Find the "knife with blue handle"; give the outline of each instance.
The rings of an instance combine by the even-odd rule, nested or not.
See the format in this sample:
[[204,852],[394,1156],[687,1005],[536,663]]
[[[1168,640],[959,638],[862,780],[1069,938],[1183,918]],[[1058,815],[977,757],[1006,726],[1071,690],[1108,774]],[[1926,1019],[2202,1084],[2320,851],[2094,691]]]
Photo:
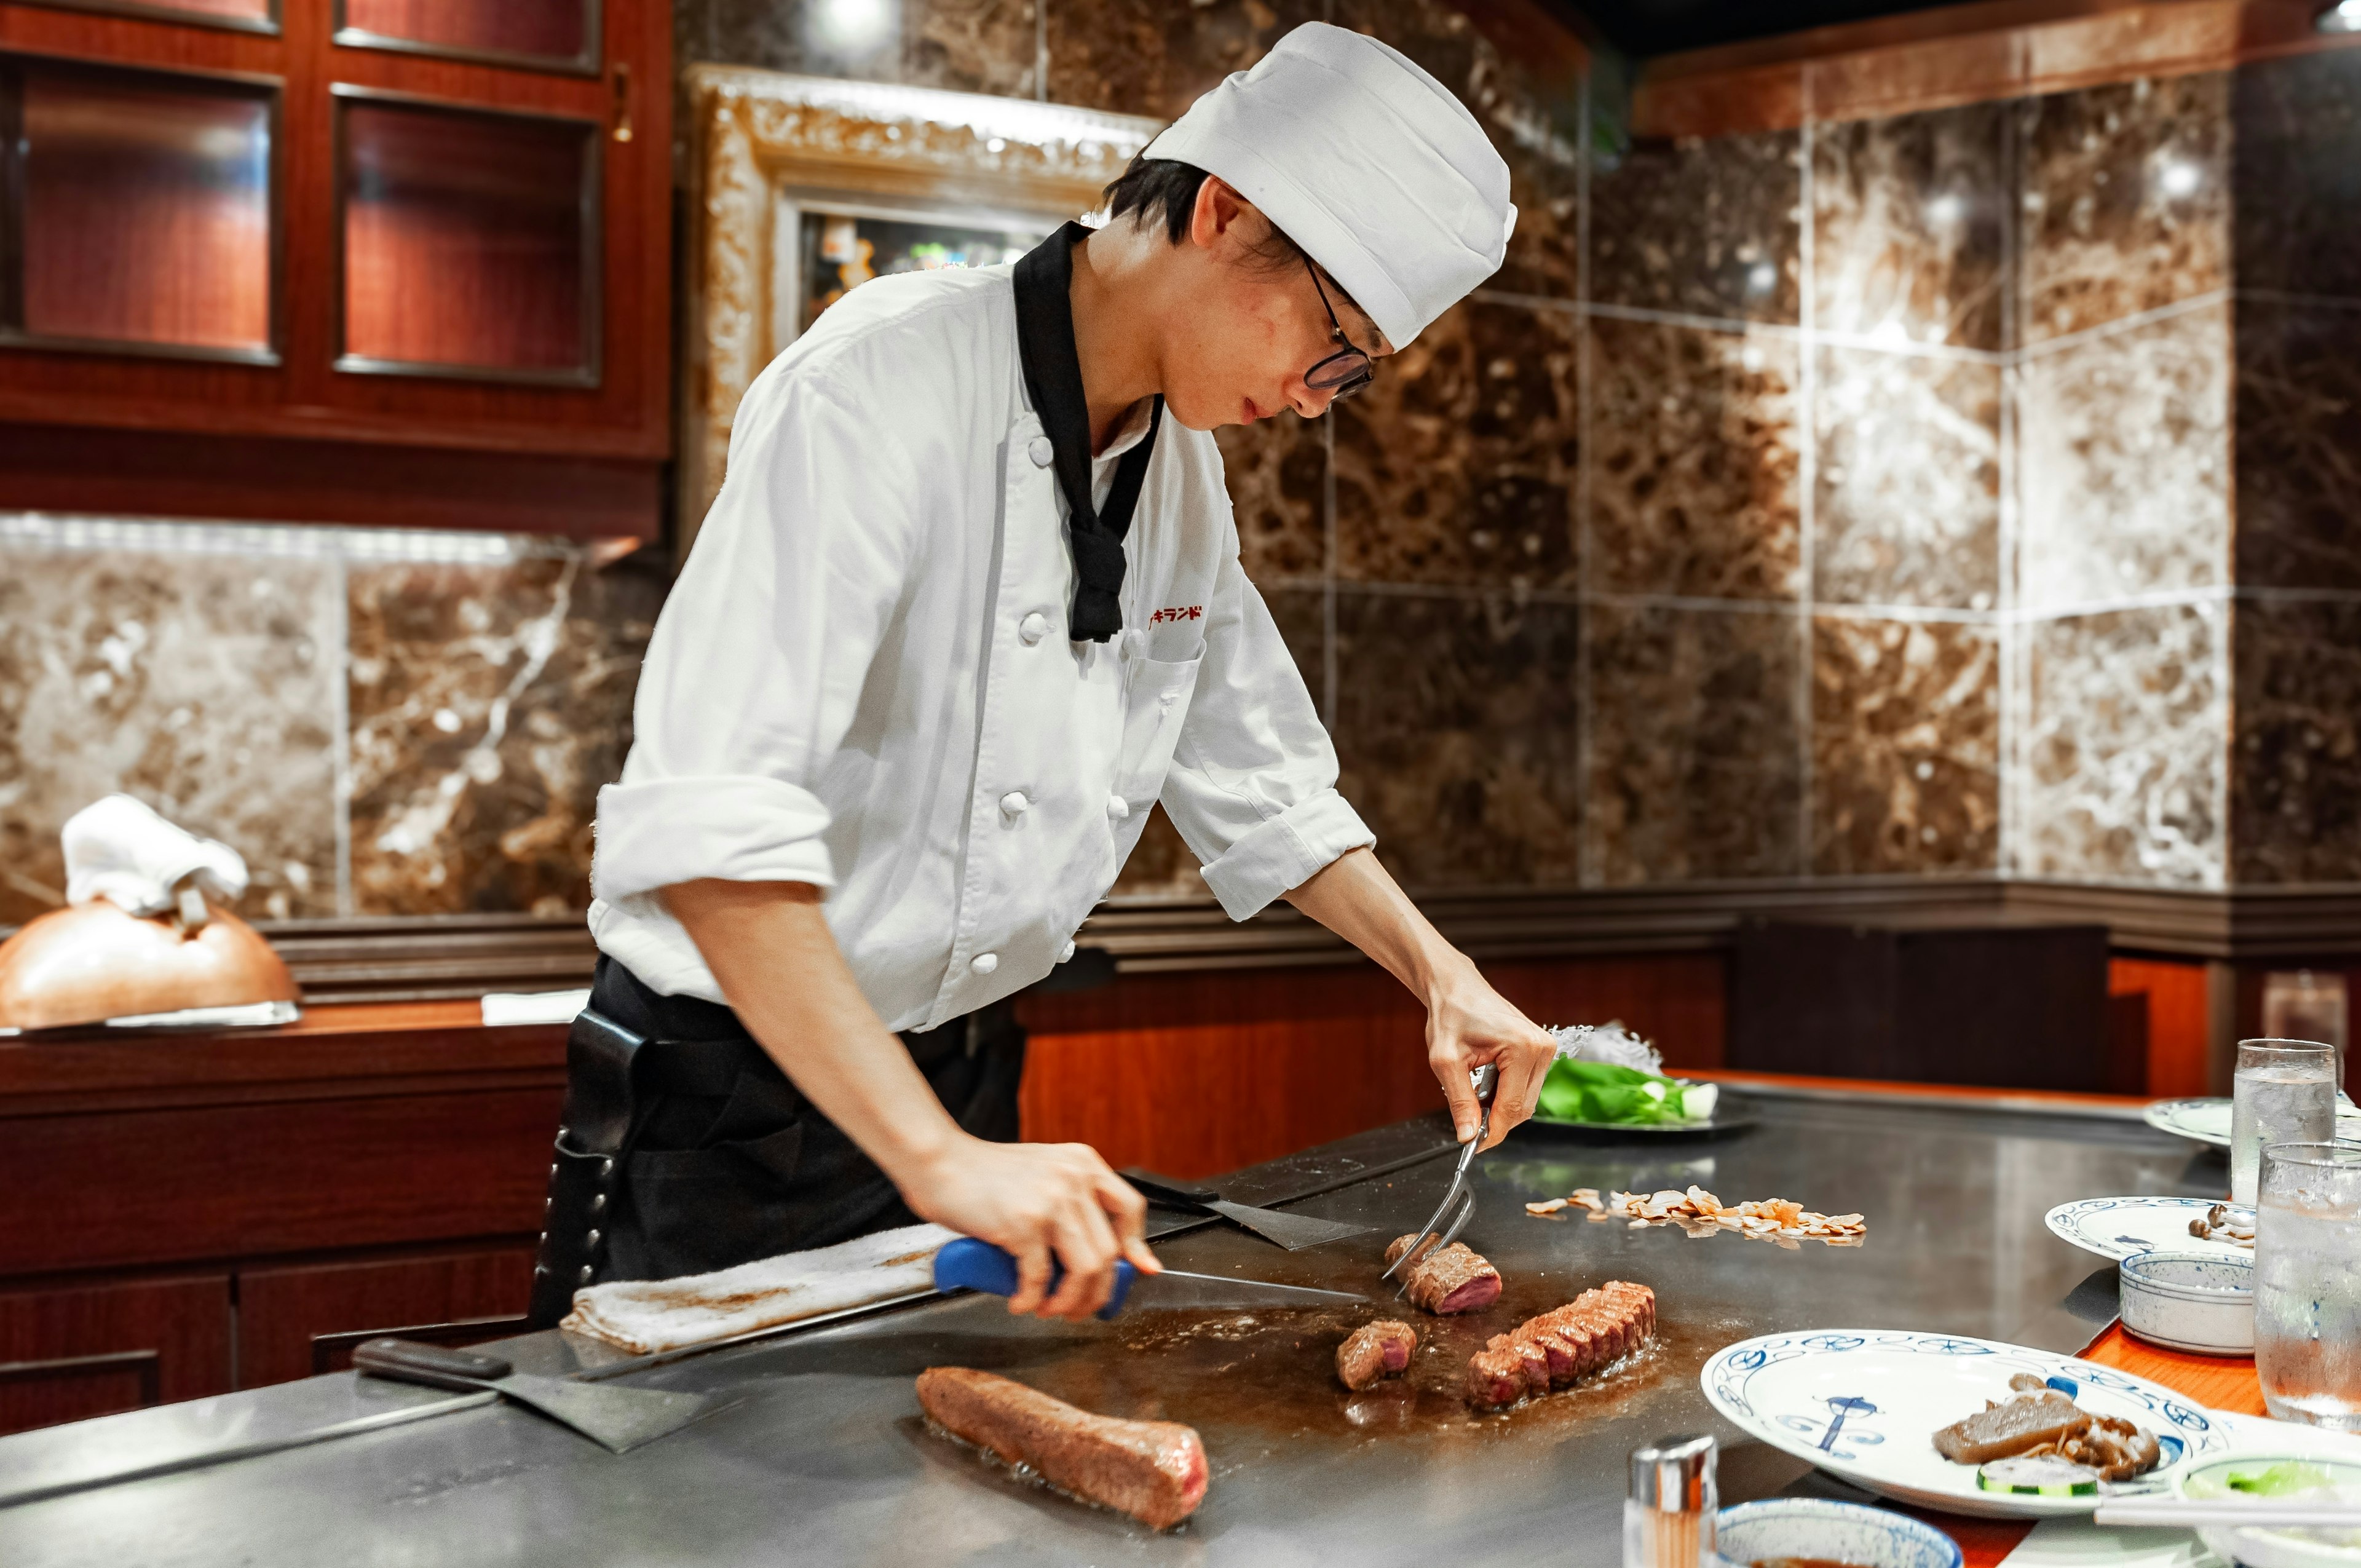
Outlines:
[[[1116,1262],[1115,1286],[1107,1304],[1095,1314],[1102,1320],[1111,1320],[1128,1304],[1143,1310],[1196,1309],[1206,1310],[1338,1307],[1363,1304],[1360,1297],[1334,1291],[1170,1270],[1158,1275],[1143,1275],[1127,1262]],[[999,1246],[973,1238],[961,1237],[947,1244],[935,1255],[934,1282],[938,1290],[972,1289],[1005,1297],[1014,1296],[1019,1285],[1016,1257]],[[1054,1290],[1064,1273],[1053,1260],[1049,1289]]]

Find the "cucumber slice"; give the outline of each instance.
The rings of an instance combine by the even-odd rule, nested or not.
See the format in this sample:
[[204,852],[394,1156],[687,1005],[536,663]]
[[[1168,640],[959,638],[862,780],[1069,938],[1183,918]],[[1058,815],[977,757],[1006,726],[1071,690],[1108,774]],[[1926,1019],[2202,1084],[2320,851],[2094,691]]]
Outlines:
[[2097,1473],[2086,1466],[2052,1456],[2027,1457],[2020,1456],[1992,1460],[1979,1468],[1977,1477],[1979,1488],[1993,1493],[2064,1497],[2096,1495],[2099,1478]]

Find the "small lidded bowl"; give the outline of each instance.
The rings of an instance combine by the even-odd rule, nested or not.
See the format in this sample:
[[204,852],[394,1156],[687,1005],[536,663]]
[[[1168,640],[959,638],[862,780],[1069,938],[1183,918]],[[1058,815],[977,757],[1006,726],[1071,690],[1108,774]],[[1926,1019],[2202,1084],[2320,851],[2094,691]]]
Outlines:
[[2119,1263],[2119,1313],[2125,1331],[2143,1340],[2178,1349],[2209,1354],[2242,1355],[2254,1354],[2254,1267],[2252,1260],[2206,1254],[2153,1251],[2126,1256]]
[[1960,1568],[1963,1560],[1960,1547],[1948,1536],[1919,1520],[1896,1512],[1832,1500],[1773,1497],[1723,1508],[1716,1519],[1716,1552],[1737,1568],[1768,1560],[1788,1559],[1828,1561],[1866,1568]]

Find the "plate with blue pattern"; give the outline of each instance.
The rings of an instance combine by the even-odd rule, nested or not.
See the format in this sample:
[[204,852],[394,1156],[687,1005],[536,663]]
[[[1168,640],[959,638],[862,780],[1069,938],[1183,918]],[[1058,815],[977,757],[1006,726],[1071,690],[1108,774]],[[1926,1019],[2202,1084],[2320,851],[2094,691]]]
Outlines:
[[[2179,1465],[2228,1452],[2231,1439],[2223,1422],[2183,1395],[2114,1368],[2032,1348],[1957,1335],[1898,1331],[1829,1329],[1755,1337],[1717,1352],[1699,1374],[1703,1390],[1718,1411],[1750,1435],[1865,1489],[1907,1504],[1975,1516],[2032,1518],[2088,1515],[2105,1498],[2165,1494]],[[2163,1457],[2147,1475],[2101,1488],[2101,1496],[2059,1497],[1991,1493],[1978,1488],[1976,1466],[1949,1462],[1932,1445],[1934,1432],[2011,1394],[2010,1378],[2031,1373],[2093,1414],[2125,1418],[2157,1435]]]
[[[2044,1217],[2050,1232],[2082,1250],[2116,1260],[2151,1251],[2184,1252],[2238,1258],[2252,1263],[2254,1247],[2195,1235],[2190,1229],[2191,1222],[2203,1219],[2221,1201],[2158,1195],[2087,1199],[2054,1207]],[[2245,1210],[2245,1223],[2252,1225],[2252,1211]]]

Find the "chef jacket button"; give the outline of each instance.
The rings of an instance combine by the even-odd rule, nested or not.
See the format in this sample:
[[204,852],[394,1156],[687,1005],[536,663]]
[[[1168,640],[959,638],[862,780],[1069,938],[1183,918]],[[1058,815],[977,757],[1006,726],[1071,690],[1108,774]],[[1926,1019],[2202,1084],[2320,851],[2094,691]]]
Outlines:
[[1147,643],[1147,634],[1137,628],[1125,632],[1123,640],[1123,655],[1128,659],[1137,659],[1144,655]]
[[1071,960],[1076,952],[1076,943],[1070,938],[1063,946],[1059,956],[1058,962],[1061,963]]
[[1034,464],[1039,467],[1049,467],[1054,459],[1054,446],[1047,436],[1037,436],[1030,441],[1027,447],[1027,454]]
[[591,1282],[594,1273],[593,1266],[586,1264],[580,1267],[577,1276],[578,1285],[587,1286]]
[[998,967],[999,961],[997,953],[986,951],[976,955],[971,961],[971,970],[979,977],[992,974]]
[[1019,622],[1018,630],[1021,641],[1028,646],[1037,644],[1046,636],[1049,627],[1048,618],[1037,610],[1027,615]]
[[1114,795],[1109,797],[1107,805],[1107,813],[1111,821],[1118,823],[1126,821],[1131,813],[1127,801],[1121,795]]
[[1031,801],[1023,791],[1012,791],[1000,797],[999,807],[1003,813],[1012,817],[1020,816],[1029,807]]
[[593,1228],[587,1233],[586,1245],[588,1249],[595,1251],[598,1246],[602,1239],[602,1234],[598,1229]]

